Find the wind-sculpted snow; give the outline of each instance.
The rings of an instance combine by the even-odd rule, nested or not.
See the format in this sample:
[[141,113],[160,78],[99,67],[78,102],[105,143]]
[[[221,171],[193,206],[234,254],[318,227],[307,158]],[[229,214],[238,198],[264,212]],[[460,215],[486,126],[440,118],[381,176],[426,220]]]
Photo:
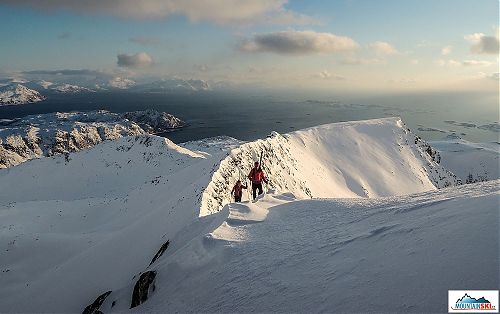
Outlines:
[[[403,196],[372,199],[330,199],[296,200],[289,194],[277,194],[267,195],[256,203],[230,204],[224,208],[229,211],[229,217],[216,230],[193,239],[182,249],[160,261],[155,269],[159,275],[154,296],[133,312],[150,313],[228,313],[425,313],[447,312],[447,290],[457,286],[473,290],[498,289],[499,283],[498,255],[499,251],[499,215],[498,208],[499,184],[497,180]],[[124,311],[124,302],[119,299],[112,309],[110,301],[100,308],[104,313]]]
[[151,110],[128,112],[120,114],[102,111],[76,112],[67,113],[61,112],[28,116],[20,119],[3,121],[0,122],[0,168],[7,168],[38,157],[69,153],[89,148],[105,140],[113,140],[123,136],[160,133],[184,126],[184,122],[170,114]]
[[262,155],[263,169],[269,178],[268,189],[279,192],[291,192],[298,198],[329,197],[375,197],[415,193],[459,184],[460,180],[453,174],[438,164],[440,155],[421,139],[409,131],[398,117],[373,120],[331,124],[306,129],[283,135],[275,133],[266,139],[244,144],[230,152],[220,165],[203,195],[200,215],[207,215],[216,212],[232,200],[229,192],[237,178],[245,179],[254,163]]
[[[170,300],[170,278],[185,295],[175,295],[179,302],[190,299],[189,289],[196,290],[189,278],[201,278],[200,286],[210,294],[211,290],[205,276],[210,265],[228,263],[222,243],[233,245],[238,241],[248,241],[245,226],[267,221],[270,206],[303,199],[333,197],[345,197],[352,210],[371,201],[359,199],[428,191],[431,198],[437,187],[455,184],[453,176],[434,161],[438,155],[406,129],[398,118],[325,125],[282,135],[274,133],[267,139],[246,143],[227,137],[214,138],[177,145],[167,139],[147,134],[125,137],[99,143],[89,149],[73,153],[42,158],[0,171],[0,247],[6,248],[0,252],[0,312],[78,312],[99,307],[102,312],[124,312],[130,308],[135,290],[142,290],[137,299],[142,303],[133,310],[144,311],[151,301],[152,310],[160,312],[182,311],[178,304],[163,304],[157,299]],[[270,180],[266,197],[256,203],[225,206],[230,200],[231,187],[239,177],[244,177],[261,154],[264,169]],[[383,219],[385,225],[375,226],[364,233],[357,229],[345,236],[347,240],[367,233],[378,237],[396,228]],[[313,205],[309,210],[303,210],[303,215],[336,221],[334,216],[316,215]],[[409,197],[399,204],[397,197],[390,205],[408,212],[416,210],[403,204]],[[193,311],[200,311],[199,305],[207,300],[203,293],[199,303],[191,302]],[[280,227],[281,236],[294,237],[293,230]],[[277,266],[266,258],[258,269]],[[153,274],[144,286],[141,282],[142,274]],[[236,289],[245,282],[236,280],[231,283]],[[187,278],[188,288],[176,274]],[[250,276],[258,276],[258,270],[252,269]],[[224,306],[230,304],[218,295]],[[254,256],[249,260],[258,261],[258,257]],[[208,232],[216,236],[204,237]]]

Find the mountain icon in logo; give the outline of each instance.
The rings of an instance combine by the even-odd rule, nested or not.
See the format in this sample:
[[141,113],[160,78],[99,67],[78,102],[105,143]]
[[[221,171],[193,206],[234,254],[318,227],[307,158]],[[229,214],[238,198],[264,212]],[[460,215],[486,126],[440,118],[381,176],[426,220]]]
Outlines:
[[451,307],[452,310],[471,311],[495,311],[496,309],[494,305],[488,300],[483,296],[479,298],[475,298],[470,296],[469,294],[465,293],[463,297],[459,298],[455,303],[454,307]]
[[464,295],[464,296],[456,301],[456,303],[491,303],[491,302],[487,300],[483,297],[482,297],[478,299],[472,297],[467,294]]

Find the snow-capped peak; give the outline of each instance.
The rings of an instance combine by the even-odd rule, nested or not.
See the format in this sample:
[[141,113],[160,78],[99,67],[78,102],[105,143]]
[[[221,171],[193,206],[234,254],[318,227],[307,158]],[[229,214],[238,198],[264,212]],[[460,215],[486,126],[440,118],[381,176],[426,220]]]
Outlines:
[[21,104],[32,103],[41,101],[45,99],[45,97],[41,95],[38,91],[28,88],[23,85],[19,84],[8,84],[10,85],[0,87],[0,105],[17,105]]
[[72,93],[91,92],[96,92],[93,90],[88,88],[70,84],[65,83],[57,86],[53,88],[56,92],[63,93]]
[[114,88],[123,89],[127,89],[137,84],[136,83],[136,82],[130,79],[119,77],[114,77],[114,78],[108,81],[109,86]]
[[43,80],[39,81],[38,83],[42,88],[47,89],[51,86],[55,84],[52,82],[47,81]]

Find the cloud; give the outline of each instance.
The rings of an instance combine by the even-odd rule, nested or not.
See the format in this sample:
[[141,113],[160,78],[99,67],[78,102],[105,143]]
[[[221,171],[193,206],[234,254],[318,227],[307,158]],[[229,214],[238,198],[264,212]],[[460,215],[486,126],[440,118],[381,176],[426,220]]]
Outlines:
[[489,66],[493,65],[493,63],[488,61],[480,60],[464,60],[463,62],[462,60],[462,65],[465,66]]
[[128,39],[129,41],[130,42],[142,45],[155,45],[159,44],[160,40],[156,38],[139,36],[137,37],[132,37]]
[[497,54],[498,56],[500,44],[499,40],[498,29],[496,37],[492,36],[488,36],[482,33],[476,33],[463,37],[467,40],[472,44],[470,51],[475,54]]
[[344,59],[340,61],[340,64],[345,65],[377,65],[384,64],[387,62],[383,60],[376,58],[371,58],[371,59],[352,57],[352,56]]
[[475,66],[484,67],[493,65],[494,63],[488,61],[480,60],[465,60],[461,61],[453,60],[437,60],[435,63],[439,66],[460,67],[473,67]]
[[379,41],[371,43],[367,46],[372,49],[376,54],[381,55],[392,55],[397,54],[399,53],[397,49],[393,46],[386,42]]
[[145,67],[149,66],[153,64],[153,60],[151,56],[144,52],[134,54],[130,55],[126,54],[118,54],[117,57],[117,65],[121,67],[127,67],[134,68]]
[[152,18],[162,18],[174,15],[182,15],[195,22],[202,21],[207,21],[219,24],[232,24],[243,23],[248,24],[261,23],[294,24],[305,24],[314,23],[315,19],[305,15],[286,9],[287,0],[213,0],[207,1],[189,0],[74,0],[0,0],[0,4],[28,7],[43,11],[69,11],[81,14],[97,14],[139,19]]
[[339,75],[333,74],[332,74],[326,70],[324,70],[312,76],[314,77],[322,79],[332,79],[341,80],[345,80],[345,77]]
[[268,52],[287,55],[304,55],[322,53],[330,53],[356,50],[359,46],[354,40],[348,37],[338,36],[332,33],[320,33],[312,31],[281,31],[277,32],[258,34],[254,35],[251,39],[247,39],[242,42],[239,47],[241,51],[258,53],[263,52]]
[[450,54],[452,51],[452,47],[450,46],[445,46],[447,47],[443,47],[441,50],[441,55],[445,56]]
[[56,37],[59,39],[67,39],[72,35],[68,32],[64,32],[60,34]]

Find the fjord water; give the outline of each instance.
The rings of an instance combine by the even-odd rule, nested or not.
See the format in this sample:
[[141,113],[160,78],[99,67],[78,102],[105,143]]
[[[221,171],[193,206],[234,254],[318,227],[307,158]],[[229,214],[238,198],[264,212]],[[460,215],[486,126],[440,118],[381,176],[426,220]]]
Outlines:
[[104,109],[114,112],[154,109],[171,113],[187,122],[188,127],[163,135],[178,143],[214,136],[227,135],[243,140],[253,140],[264,137],[272,131],[283,133],[317,125],[328,123],[395,116],[400,116],[413,131],[427,140],[441,139],[449,135],[456,135],[473,142],[498,142],[499,126],[498,94],[460,93],[437,93],[366,96],[362,97],[355,95],[297,94],[286,92],[272,94],[244,92],[223,93],[219,92],[203,92],[191,94],[136,93],[124,91],[109,91],[73,95],[50,93],[47,100],[40,103],[0,107],[0,119],[12,119],[27,115],[61,111],[80,111]]

